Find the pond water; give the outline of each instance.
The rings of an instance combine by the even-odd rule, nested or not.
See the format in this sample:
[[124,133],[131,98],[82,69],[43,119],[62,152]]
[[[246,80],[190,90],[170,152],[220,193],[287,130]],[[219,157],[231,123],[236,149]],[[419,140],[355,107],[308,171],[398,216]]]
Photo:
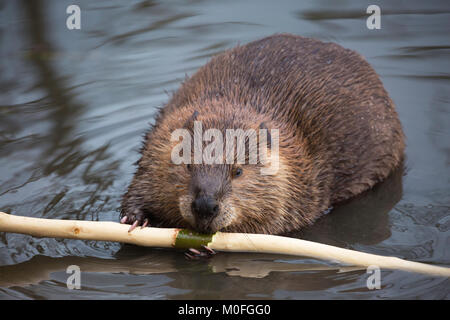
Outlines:
[[[278,32],[287,32],[335,42],[359,52],[373,65],[397,107],[407,138],[406,172],[398,172],[371,191],[325,216],[312,227],[298,234],[303,238],[367,252],[441,265],[450,266],[450,1],[376,1],[381,10],[381,30],[369,30],[366,26],[368,1],[346,1],[337,7],[334,1],[75,1],[81,9],[81,30],[68,30],[66,9],[73,1],[2,1],[0,6],[0,210],[19,215],[48,218],[117,221],[120,199],[133,175],[143,132],[153,120],[156,110],[168,100],[168,94],[177,89],[186,74],[191,75],[213,55],[232,47]],[[0,233],[0,299],[192,299],[301,299],[305,298],[358,299],[393,298],[450,299],[450,279],[390,270],[381,271],[381,290],[369,290],[366,285],[369,275],[365,270],[341,267],[337,264],[299,257],[256,254],[219,254],[208,261],[186,261],[181,251],[141,248],[116,243],[38,238],[23,235]],[[82,290],[68,290],[66,268],[75,263],[82,271]]]

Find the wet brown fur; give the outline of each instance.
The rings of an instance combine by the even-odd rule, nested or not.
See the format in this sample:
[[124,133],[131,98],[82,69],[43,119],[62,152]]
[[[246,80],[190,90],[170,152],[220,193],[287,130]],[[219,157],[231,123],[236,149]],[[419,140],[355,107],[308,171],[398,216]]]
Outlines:
[[[394,105],[374,70],[359,54],[335,44],[287,34],[280,34],[237,47],[216,56],[183,84],[157,116],[155,124],[147,133],[136,173],[122,203],[122,214],[129,217],[129,222],[147,217],[154,226],[197,228],[196,220],[188,220],[182,211],[192,198],[192,191],[189,187],[197,169],[190,170],[184,165],[174,165],[170,157],[174,142],[170,141],[171,133],[176,129],[184,127],[193,120],[202,121],[203,127],[224,130],[228,128],[257,129],[260,123],[280,130],[280,169],[274,177],[259,174],[259,165],[244,165],[244,174],[238,178],[231,178],[234,166],[220,165],[201,165],[203,181],[222,184],[218,187],[223,195],[220,217],[208,231],[247,232],[277,234],[301,228],[312,223],[329,207],[361,193],[386,178],[393,169],[400,165],[404,150],[404,136]],[[188,201],[180,206],[180,198]]]

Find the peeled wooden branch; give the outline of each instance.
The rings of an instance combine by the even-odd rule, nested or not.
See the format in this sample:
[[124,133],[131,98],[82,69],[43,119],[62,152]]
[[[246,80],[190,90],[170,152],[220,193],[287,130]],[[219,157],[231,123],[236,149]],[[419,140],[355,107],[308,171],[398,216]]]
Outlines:
[[393,269],[439,276],[450,277],[450,268],[436,266],[403,260],[395,257],[380,256],[308,241],[287,237],[257,234],[229,233],[218,232],[213,235],[205,235],[182,229],[162,228],[138,228],[128,233],[129,226],[114,222],[105,222],[47,219],[16,216],[0,212],[0,232],[8,232],[25,234],[38,237],[66,238],[84,240],[109,241],[127,243],[143,246],[154,247],[199,248],[203,245],[218,251],[241,252],[251,252],[284,254],[310,257],[323,260],[333,260],[341,263],[367,267],[376,266],[380,268]]

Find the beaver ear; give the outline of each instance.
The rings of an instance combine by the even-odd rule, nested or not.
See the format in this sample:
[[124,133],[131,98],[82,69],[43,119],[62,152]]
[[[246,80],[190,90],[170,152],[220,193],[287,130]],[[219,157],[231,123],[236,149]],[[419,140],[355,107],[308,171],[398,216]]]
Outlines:
[[261,124],[260,122],[259,129],[265,129],[267,133],[266,138],[267,136],[267,146],[270,150],[271,146],[271,136],[270,131],[267,126],[265,122],[262,122]]

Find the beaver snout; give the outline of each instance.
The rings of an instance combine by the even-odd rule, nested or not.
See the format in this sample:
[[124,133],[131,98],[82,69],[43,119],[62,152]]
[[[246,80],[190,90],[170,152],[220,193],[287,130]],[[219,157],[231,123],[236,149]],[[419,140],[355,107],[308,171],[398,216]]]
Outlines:
[[213,197],[205,195],[199,195],[192,203],[192,211],[197,218],[201,220],[210,220],[214,217],[219,213],[219,207],[218,203]]

